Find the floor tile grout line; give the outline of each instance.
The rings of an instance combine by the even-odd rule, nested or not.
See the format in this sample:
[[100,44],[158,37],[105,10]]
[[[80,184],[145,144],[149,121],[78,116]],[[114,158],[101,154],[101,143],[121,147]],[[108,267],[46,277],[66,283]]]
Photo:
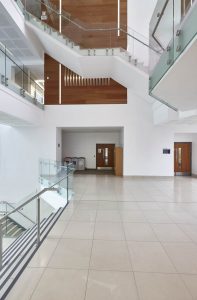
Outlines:
[[92,239],[92,243],[90,253],[89,264],[87,274],[87,278],[86,285],[85,289],[84,300],[86,299],[87,295],[88,284],[90,271],[91,261],[93,249],[94,241],[94,237],[96,224],[97,212],[96,210],[96,215],[95,219],[93,232]]
[[138,299],[140,300],[140,296],[139,291],[137,285],[137,283],[133,269],[133,264],[130,253],[127,240],[126,237],[126,233],[125,231],[123,222],[121,222],[122,224],[122,229],[125,237],[125,241],[127,249],[128,255],[129,255],[129,259],[131,267],[132,275],[133,275],[134,283],[135,286]]

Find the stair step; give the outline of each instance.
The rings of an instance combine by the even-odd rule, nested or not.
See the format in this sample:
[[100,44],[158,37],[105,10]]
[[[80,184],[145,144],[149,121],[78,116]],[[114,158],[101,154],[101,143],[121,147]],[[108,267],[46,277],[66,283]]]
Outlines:
[[[22,237],[18,238],[17,243],[21,244],[14,256],[10,255],[6,258],[7,264],[3,265],[3,268],[0,273],[0,299],[4,300],[6,296],[18,277],[26,266],[31,258],[35,253],[38,249],[36,243],[37,229],[35,225],[33,229],[29,229],[29,235],[25,243],[24,242],[25,233]],[[57,212],[52,214],[46,219],[42,222],[41,237],[42,242],[48,234],[51,229],[62,213],[65,208],[60,208]],[[12,280],[9,279],[12,278]]]

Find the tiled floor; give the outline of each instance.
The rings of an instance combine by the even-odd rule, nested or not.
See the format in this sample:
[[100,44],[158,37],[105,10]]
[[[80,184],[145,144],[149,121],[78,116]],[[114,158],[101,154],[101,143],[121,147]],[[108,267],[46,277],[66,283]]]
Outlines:
[[61,216],[57,223],[8,296],[7,300],[110,300],[197,300],[197,178],[118,178],[108,175],[101,176],[93,175],[75,175],[74,184],[75,197]]

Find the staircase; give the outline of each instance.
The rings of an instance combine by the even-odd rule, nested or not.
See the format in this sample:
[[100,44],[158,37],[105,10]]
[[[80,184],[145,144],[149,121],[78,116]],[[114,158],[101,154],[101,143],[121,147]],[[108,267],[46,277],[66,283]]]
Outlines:
[[[131,88],[140,96],[147,96],[148,86],[148,61],[144,64],[143,59],[144,55],[139,56],[139,53],[144,51],[147,58],[150,48],[146,39],[142,40],[133,35],[131,29],[127,28],[120,28],[123,35],[127,36],[128,43],[128,47],[124,49],[120,47],[116,47],[117,43],[113,43],[115,47],[111,47],[110,39],[107,48],[99,48],[84,49],[81,43],[79,46],[77,39],[69,31],[69,37],[61,33],[41,20],[39,15],[35,16],[25,8],[20,0],[15,0],[16,3],[15,8],[19,11],[20,7],[21,22],[25,17],[25,26],[30,33],[34,35],[42,46],[45,53],[80,76],[84,78],[111,78],[122,85],[127,88]],[[51,7],[48,8],[59,18],[60,17],[66,19],[69,23],[66,28],[72,25],[72,29],[76,32],[82,33],[87,30],[94,30],[85,28],[84,28],[79,21],[79,24],[58,12]],[[117,30],[117,27],[111,30]]]
[[23,233],[3,252],[2,263],[2,268],[0,272],[0,299],[3,300],[7,295],[14,284],[22,272],[38,249],[41,244],[48,234],[62,213],[65,208],[60,208],[54,213],[53,213],[48,217],[42,220],[40,224],[40,237],[41,243],[37,244],[37,225],[35,225],[31,228],[27,230],[23,231]]
[[25,230],[25,228],[20,225],[13,220],[9,217],[7,217],[7,219],[3,221],[2,225],[2,229],[4,236],[8,237],[9,238],[16,238],[20,236]]

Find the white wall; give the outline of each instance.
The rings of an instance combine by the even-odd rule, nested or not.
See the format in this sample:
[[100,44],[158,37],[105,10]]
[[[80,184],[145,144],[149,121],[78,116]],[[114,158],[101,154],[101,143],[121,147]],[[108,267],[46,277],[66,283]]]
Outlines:
[[39,164],[39,158],[54,159],[56,156],[56,128],[38,127],[33,128],[29,127],[13,127],[0,125],[0,201],[18,202],[33,192],[38,188]]
[[[130,33],[142,41],[146,43],[148,42],[149,38],[149,25],[157,0],[128,0],[128,6],[127,10],[128,18],[127,16],[128,29]],[[148,64],[149,49],[143,46],[139,43],[130,38],[128,40],[128,49],[133,52],[134,52],[134,57],[139,59],[139,61],[144,62],[146,66]],[[134,49],[134,51],[131,50]]]
[[[130,89],[128,89],[128,105],[103,105],[51,106],[47,106],[45,112],[44,124],[49,131],[58,127],[74,128],[79,127],[124,127],[124,175],[173,176],[173,145],[174,139],[173,130],[169,127],[155,127],[153,123],[152,112],[152,108],[150,104],[138,96]],[[49,135],[45,140],[45,145],[53,146],[56,150],[56,139]],[[162,151],[164,147],[172,149],[172,150],[170,155],[163,155]],[[57,158],[55,154],[53,159]]]
[[116,146],[120,146],[120,132],[69,132],[63,131],[63,148],[62,155],[63,153],[63,158],[67,156],[76,157],[85,157],[86,159],[86,168],[93,169],[97,168],[96,167],[96,144],[99,143],[109,143],[116,144]]
[[197,133],[176,133],[174,137],[174,141],[177,142],[192,142],[192,174],[197,175]]
[[56,161],[62,161],[62,132],[61,128],[57,128],[56,131]]

